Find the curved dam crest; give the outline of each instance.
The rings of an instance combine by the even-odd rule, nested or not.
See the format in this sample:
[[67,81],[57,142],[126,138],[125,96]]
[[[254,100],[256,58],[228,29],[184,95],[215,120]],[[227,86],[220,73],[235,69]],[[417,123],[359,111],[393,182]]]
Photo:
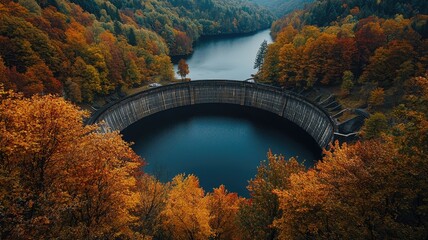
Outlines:
[[106,123],[101,126],[101,131],[105,131],[116,130],[121,131],[135,122],[143,118],[159,112],[183,106],[208,103],[232,104],[256,108],[271,112],[289,120],[297,125],[307,132],[318,144],[322,148],[326,147],[333,139],[337,126],[328,113],[322,108],[316,104],[295,93],[271,86],[242,81],[224,80],[199,80],[194,81],[172,84],[147,90],[127,97],[116,102],[111,103],[94,113],[88,121],[89,124],[100,122]]

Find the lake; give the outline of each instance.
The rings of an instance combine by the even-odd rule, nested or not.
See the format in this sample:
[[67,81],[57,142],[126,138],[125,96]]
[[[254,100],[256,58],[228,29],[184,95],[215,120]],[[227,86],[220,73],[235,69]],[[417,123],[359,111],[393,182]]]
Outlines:
[[[168,110],[145,118],[130,126],[123,131],[125,140],[136,143],[131,147],[147,162],[144,171],[154,175],[164,182],[169,181],[176,175],[182,173],[196,175],[200,180],[200,184],[207,192],[223,183],[230,192],[237,192],[240,196],[249,197],[249,193],[246,189],[249,180],[254,177],[261,160],[266,160],[266,155],[269,149],[275,154],[283,154],[287,157],[296,156],[308,167],[312,166],[319,157],[321,152],[315,141],[307,134],[292,123],[272,113],[246,107],[222,104],[205,104]],[[197,44],[195,51],[187,60],[190,68],[190,76],[191,80],[202,79],[228,79],[243,80],[248,78],[255,72],[253,68],[254,60],[260,45],[265,39],[270,41],[269,31],[265,30],[251,35],[209,38],[205,39]]]
[[282,154],[288,157],[297,156],[308,167],[312,166],[315,160],[319,158],[320,150],[315,141],[307,134],[292,123],[272,113],[256,109],[234,105],[218,104],[206,104],[174,109],[155,114],[141,120],[127,128],[123,132],[125,140],[134,142],[133,149],[149,163],[143,170],[154,175],[164,182],[171,180],[178,173],[195,174],[200,180],[201,185],[207,192],[223,183],[229,191],[237,192],[242,196],[249,197],[246,188],[248,181],[255,176],[259,162],[266,159],[266,154],[270,148],[273,153]]
[[[250,78],[256,71],[253,67],[256,56],[261,43],[265,40],[270,44],[272,41],[269,29],[252,34],[248,34],[243,36],[215,37],[206,37],[199,41],[194,48],[195,49],[194,53],[186,58],[186,61],[189,66],[190,73],[186,77],[193,80],[208,79],[219,79],[242,80]],[[177,66],[175,63],[174,68],[174,72],[177,73]],[[177,74],[176,78],[181,78]],[[175,59],[178,63],[179,58]]]

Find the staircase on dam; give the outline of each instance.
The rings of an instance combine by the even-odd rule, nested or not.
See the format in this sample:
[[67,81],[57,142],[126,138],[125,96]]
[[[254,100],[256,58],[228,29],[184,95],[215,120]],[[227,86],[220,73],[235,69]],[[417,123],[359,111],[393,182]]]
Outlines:
[[354,129],[353,125],[347,126],[346,122],[338,122],[338,116],[344,111],[334,95],[318,95],[314,93],[302,91],[298,92],[286,90],[268,85],[254,83],[242,81],[222,80],[199,80],[195,81],[172,84],[154,88],[126,97],[108,104],[94,113],[87,123],[105,122],[101,127],[102,131],[122,130],[133,123],[147,116],[166,110],[182,106],[210,103],[233,104],[257,108],[274,113],[294,123],[303,129],[314,138],[321,148],[327,147],[329,143],[338,137],[348,137],[347,134],[357,134],[347,132]]
[[[369,117],[369,113],[363,109],[356,109],[344,108],[337,100],[337,96],[333,94],[321,92],[320,90],[311,88],[313,89],[289,89],[292,91],[297,93],[314,102],[327,111],[338,126],[337,132],[335,132],[335,139],[342,141],[340,142],[350,141],[358,139],[358,135],[360,130],[364,123],[365,119]],[[346,114],[351,116],[343,118]]]

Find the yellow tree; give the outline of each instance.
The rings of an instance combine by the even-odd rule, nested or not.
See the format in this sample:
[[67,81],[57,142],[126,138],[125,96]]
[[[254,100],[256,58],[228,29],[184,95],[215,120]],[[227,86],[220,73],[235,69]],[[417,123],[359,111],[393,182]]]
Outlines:
[[262,82],[272,82],[277,83],[280,78],[280,69],[278,65],[279,63],[279,56],[278,54],[282,45],[275,43],[272,44],[268,45],[267,51],[265,57],[263,65],[259,74]]
[[371,108],[383,105],[385,96],[385,93],[383,88],[377,88],[372,91],[371,92],[368,101],[369,107]]
[[304,52],[304,56],[307,61],[306,66],[307,70],[307,85],[312,86],[319,81],[324,84],[328,84],[333,77],[337,75],[335,69],[334,56],[335,52],[333,51],[336,43],[336,36],[331,34],[323,33],[312,41],[309,41],[305,46]]
[[229,193],[223,184],[218,188],[214,188],[213,193],[207,194],[208,202],[208,206],[210,213],[211,218],[210,223],[213,233],[212,239],[220,240],[221,239],[229,240],[236,239],[240,239],[240,234],[238,226],[236,223],[239,206],[243,199],[238,197],[237,193]]
[[282,213],[279,208],[278,197],[272,191],[276,189],[288,189],[290,184],[290,176],[298,173],[304,171],[305,167],[294,158],[287,160],[282,156],[275,155],[268,151],[268,161],[263,161],[258,168],[255,178],[249,181],[248,189],[251,195],[251,199],[248,201],[241,204],[238,214],[239,223],[245,239],[275,239],[278,235],[277,229],[273,228],[272,224],[275,219],[281,217]]
[[136,189],[136,174],[140,171],[141,165],[139,158],[121,138],[117,132],[103,134],[91,133],[81,137],[63,156],[67,161],[65,178],[62,180],[64,184],[63,189],[70,198],[70,202],[61,214],[62,222],[59,231],[62,237],[73,236],[78,239],[114,238],[134,235],[129,226],[137,219],[132,214],[139,200]]
[[137,186],[137,191],[139,196],[139,200],[136,208],[134,214],[138,219],[133,227],[135,234],[138,234],[143,237],[156,237],[161,240],[163,232],[162,229],[163,219],[161,213],[165,207],[170,187],[170,184],[163,184],[153,176],[146,174],[144,174],[138,177]]
[[85,113],[63,99],[51,96],[24,98],[13,94],[6,97],[2,94],[0,110],[0,189],[1,215],[6,217],[0,219],[2,227],[0,231],[1,239],[19,239],[31,237],[37,239],[60,238],[81,238],[90,239],[115,236],[128,233],[127,226],[132,219],[129,210],[135,205],[132,190],[135,184],[134,173],[140,168],[140,159],[120,137],[118,133],[101,134],[95,132],[97,126],[84,126],[82,118]]
[[[351,145],[335,143],[330,150],[325,152],[325,157],[312,170],[290,176],[290,188],[275,191],[279,198],[280,208],[283,213],[281,218],[274,222],[280,233],[279,239],[387,239],[424,239],[428,237],[426,229],[428,221],[426,217],[428,210],[428,185],[426,180],[428,171],[427,153],[428,127],[426,104],[428,97],[428,82],[426,77],[413,78],[409,83],[405,100],[394,112],[395,116],[393,130],[394,135],[384,134],[374,140],[369,140]],[[372,115],[386,124],[386,118],[381,114]],[[371,131],[379,131],[379,127],[374,123]]]
[[298,79],[296,79],[297,71],[299,67],[300,63],[299,59],[300,60],[298,52],[295,48],[293,44],[289,43],[282,46],[279,53],[279,67],[281,72],[279,82],[280,80],[281,85],[290,86],[295,86],[298,81]]
[[210,213],[207,206],[207,199],[204,194],[204,190],[200,187],[198,178],[193,175],[183,176],[185,175],[177,175],[172,181],[172,186],[167,199],[165,208],[162,212],[162,214],[165,218],[164,224],[166,229],[172,235],[174,239],[187,239],[191,240],[198,239],[208,239],[212,232],[209,225],[210,219]]
[[[75,137],[87,134],[92,131],[94,127],[83,127],[82,118],[83,113],[78,110],[73,106],[51,96],[42,97],[34,97],[30,99],[12,98],[4,99],[0,106],[1,122],[0,145],[2,174],[15,177],[9,184],[15,184],[21,188],[22,192],[16,193],[15,199],[2,198],[2,205],[10,206],[5,210],[20,209],[11,216],[18,221],[11,221],[5,236],[18,237],[22,234],[26,234],[39,237],[49,234],[50,227],[49,223],[59,221],[58,209],[65,200],[61,196],[62,191],[58,188],[64,176],[60,166],[65,166],[66,160],[59,155],[62,149],[70,146],[75,143]],[[7,187],[9,191],[14,192],[15,185],[2,185],[2,189]],[[17,199],[22,199],[20,203]]]
[[315,168],[305,173],[290,176],[290,189],[276,191],[279,197],[280,208],[283,212],[282,217],[274,223],[279,230],[281,239],[301,239],[305,238],[326,239],[383,239],[388,238],[405,239],[422,239],[427,237],[425,226],[427,221],[422,219],[426,213],[424,209],[428,204],[421,199],[427,199],[426,191],[427,187],[426,181],[421,181],[428,175],[424,171],[427,167],[426,161],[413,159],[406,155],[401,154],[400,146],[387,138],[382,141],[368,141],[349,146],[344,143],[341,147],[337,142],[326,154],[322,161],[317,164]]
[[158,56],[154,56],[154,60],[150,67],[154,72],[155,77],[159,78],[161,80],[169,81],[175,78],[174,77],[173,67],[169,56],[165,55],[156,55]]

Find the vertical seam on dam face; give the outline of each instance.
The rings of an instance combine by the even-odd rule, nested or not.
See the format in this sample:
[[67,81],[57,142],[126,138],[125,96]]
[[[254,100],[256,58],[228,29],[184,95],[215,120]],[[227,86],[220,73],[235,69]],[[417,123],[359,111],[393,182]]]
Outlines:
[[188,82],[172,84],[147,90],[127,97],[117,102],[111,103],[94,113],[87,123],[92,124],[98,122],[104,122],[106,126],[102,126],[101,131],[108,131],[108,129],[121,131],[138,120],[161,111],[172,109],[177,107],[208,103],[231,104],[246,106],[264,110],[278,115],[296,124],[308,133],[318,144],[322,148],[326,147],[333,139],[335,130],[338,128],[328,113],[322,108],[316,104],[295,93],[286,91],[275,87],[240,81],[222,80],[200,80]]

